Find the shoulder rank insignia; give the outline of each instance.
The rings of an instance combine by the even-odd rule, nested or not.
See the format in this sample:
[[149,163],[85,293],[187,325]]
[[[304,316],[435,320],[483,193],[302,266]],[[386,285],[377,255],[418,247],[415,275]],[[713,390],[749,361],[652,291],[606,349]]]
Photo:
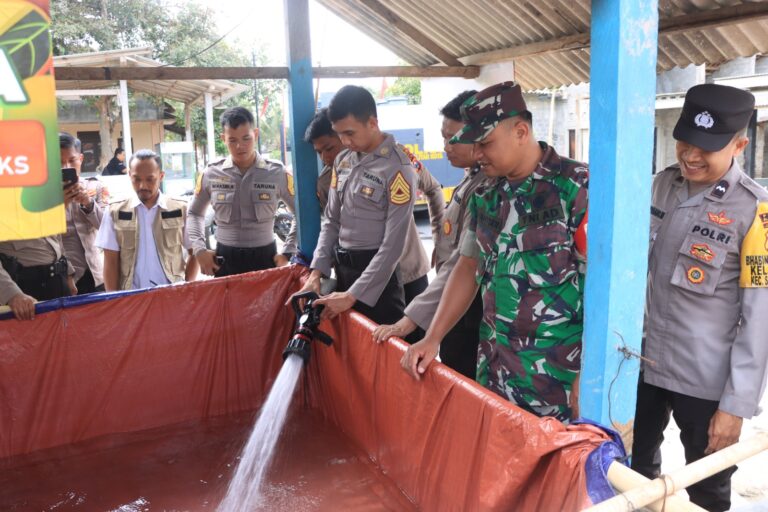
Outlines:
[[400,171],[398,171],[391,183],[389,188],[390,196],[390,203],[397,205],[403,205],[408,203],[411,198],[411,187]]
[[742,288],[768,288],[768,203],[764,202],[758,205],[754,220],[743,241],[740,254],[741,264],[740,279],[739,283]]
[[728,181],[723,179],[719,181],[712,191],[711,196],[719,199],[723,198],[727,191],[730,185]]
[[287,183],[287,187],[288,191],[291,196],[295,196],[295,191],[294,180],[293,176],[289,173],[286,173]]
[[194,193],[196,196],[200,194],[202,187],[202,182],[203,174],[202,172],[198,172],[196,178],[196,183],[194,191]]
[[336,168],[334,167],[332,170],[330,187],[334,189],[338,188],[337,187],[337,181],[338,181]]

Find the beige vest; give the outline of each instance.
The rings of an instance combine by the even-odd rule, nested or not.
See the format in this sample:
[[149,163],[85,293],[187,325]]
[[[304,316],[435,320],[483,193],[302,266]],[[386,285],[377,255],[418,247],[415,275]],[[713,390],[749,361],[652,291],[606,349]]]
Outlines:
[[[187,204],[185,202],[166,197],[166,208],[161,208],[154,220],[152,228],[153,236],[163,270],[166,276],[171,283],[185,280],[185,261],[182,243]],[[120,270],[119,281],[121,290],[131,289],[134,275],[139,235],[138,213],[131,206],[133,199],[127,199],[110,205],[110,210],[117,240],[120,248]]]

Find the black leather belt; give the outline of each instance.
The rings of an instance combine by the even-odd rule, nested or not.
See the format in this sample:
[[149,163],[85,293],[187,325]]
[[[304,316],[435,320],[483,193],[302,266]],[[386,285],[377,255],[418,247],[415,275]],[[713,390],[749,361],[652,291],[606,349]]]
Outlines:
[[368,250],[350,250],[338,247],[335,251],[335,255],[336,263],[340,265],[363,271],[378,252],[378,249]]
[[44,281],[58,275],[66,277],[68,269],[67,261],[65,257],[61,257],[59,260],[49,265],[25,266],[19,265],[17,272],[19,280],[31,281],[35,280]]

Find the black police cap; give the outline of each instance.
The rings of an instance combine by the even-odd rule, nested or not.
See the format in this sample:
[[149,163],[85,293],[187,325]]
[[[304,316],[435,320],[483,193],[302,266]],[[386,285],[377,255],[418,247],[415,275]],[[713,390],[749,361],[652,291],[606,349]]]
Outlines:
[[692,87],[687,92],[681,114],[673,132],[673,138],[688,143],[710,152],[718,151],[724,148],[738,132],[747,126],[755,106],[755,98],[751,93],[734,87],[714,84],[703,84]]

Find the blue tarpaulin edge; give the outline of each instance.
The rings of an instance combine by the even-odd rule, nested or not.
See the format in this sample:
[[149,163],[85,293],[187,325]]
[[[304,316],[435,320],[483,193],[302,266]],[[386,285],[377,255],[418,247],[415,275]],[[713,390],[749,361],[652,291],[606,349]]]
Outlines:
[[616,431],[589,419],[581,418],[571,424],[588,424],[598,427],[610,435],[611,440],[603,443],[588,456],[585,466],[587,481],[587,490],[590,500],[596,504],[613,497],[617,494],[607,478],[607,470],[615,460],[626,465],[627,455],[621,437]]
[[[163,287],[145,288],[141,289],[110,292],[100,292],[74,296],[66,297],[39,302],[35,304],[35,314],[37,315],[61,309],[100,302],[154,290]],[[10,319],[14,317],[12,312],[0,313],[0,321]]]

